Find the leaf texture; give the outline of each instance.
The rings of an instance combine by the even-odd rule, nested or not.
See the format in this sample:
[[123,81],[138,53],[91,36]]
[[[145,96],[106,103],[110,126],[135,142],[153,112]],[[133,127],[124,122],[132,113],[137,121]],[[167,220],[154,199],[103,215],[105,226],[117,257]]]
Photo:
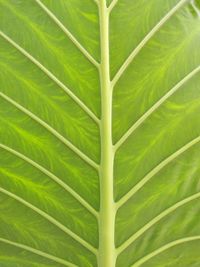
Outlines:
[[0,266],[5,267],[98,267],[197,267],[200,263],[199,251],[200,243],[200,162],[199,158],[200,140],[200,0],[136,0],[0,0],[0,210]]

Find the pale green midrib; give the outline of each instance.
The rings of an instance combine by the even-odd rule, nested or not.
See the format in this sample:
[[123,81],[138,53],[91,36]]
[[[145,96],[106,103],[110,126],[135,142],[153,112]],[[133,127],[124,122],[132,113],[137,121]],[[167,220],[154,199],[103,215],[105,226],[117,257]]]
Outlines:
[[78,267],[78,266],[73,264],[68,261],[65,260],[52,255],[37,249],[31,247],[20,243],[14,242],[10,240],[2,238],[0,238],[0,242],[5,243],[9,245],[14,246],[21,249],[25,250],[40,256],[53,261],[61,264],[65,266],[72,267]]
[[157,255],[168,249],[177,245],[183,244],[188,242],[200,240],[200,236],[196,235],[197,236],[192,236],[184,238],[178,239],[167,244],[159,248],[145,256],[136,262],[130,267],[137,267],[141,266],[141,264],[145,263],[147,261]]
[[56,227],[72,238],[84,247],[95,255],[97,255],[97,249],[85,240],[76,234],[71,230],[67,227],[48,214],[30,203],[22,198],[13,193],[10,192],[10,191],[3,189],[5,188],[0,187],[0,192],[14,199],[25,206],[38,214],[51,223]]
[[40,0],[35,0],[35,1],[42,9],[55,23],[67,36],[76,46],[83,54],[93,65],[99,69],[99,64],[91,55],[80,43],[73,35],[61,22],[47,7],[47,6],[43,4]]
[[9,37],[4,33],[1,30],[0,32],[0,36],[10,43],[13,47],[14,47],[19,51],[34,64],[41,70],[54,82],[80,107],[93,121],[99,125],[99,119],[83,102],[66,86],[54,75],[45,67],[37,60],[30,54],[24,49]]
[[168,208],[155,217],[140,229],[124,242],[121,246],[117,248],[117,253],[118,255],[122,253],[128,246],[132,245],[135,240],[137,239],[149,229],[165,217],[177,209],[190,202],[196,199],[200,198],[200,193],[196,193],[176,203],[172,206]]
[[116,84],[125,71],[132,62],[133,60],[138,54],[141,50],[146,44],[156,33],[177,11],[185,4],[190,1],[188,0],[182,0],[176,5],[162,18],[153,28],[145,37],[139,44],[131,53],[122,65],[115,75],[111,83],[112,83],[113,88],[114,88]]
[[117,151],[124,143],[135,131],[141,124],[145,122],[148,117],[152,114],[166,101],[181,88],[182,88],[182,86],[192,79],[199,71],[200,73],[200,66],[198,66],[189,73],[184,77],[173,87],[162,97],[148,110],[130,127],[127,131],[117,142],[114,146],[115,147],[115,151]]
[[34,114],[29,110],[25,108],[21,105],[6,95],[4,93],[0,92],[0,97],[1,97],[8,102],[24,113],[42,126],[48,131],[65,145],[69,148],[85,162],[95,169],[98,170],[99,170],[99,165],[90,158],[79,149],[70,141],[64,137],[52,127],[47,123]]
[[195,145],[200,142],[200,136],[198,136],[183,146],[179,149],[164,160],[152,170],[147,174],[146,174],[144,178],[143,178],[127,193],[116,203],[117,209],[118,209],[123,205],[136,193],[152,178],[166,166],[175,159],[182,154]]
[[1,144],[0,143],[0,148],[4,149],[5,150],[19,158],[23,160],[34,167],[35,168],[43,173],[58,184],[60,186],[64,189],[70,194],[84,207],[93,215],[98,219],[99,217],[99,215],[97,211],[86,201],[77,193],[69,186],[59,178],[55,175],[37,163],[31,159],[15,150],[5,145]]
[[110,78],[109,46],[109,11],[106,5],[106,0],[100,0],[99,3],[100,32],[101,42],[101,59],[100,70],[101,92],[101,108],[102,114],[100,123],[101,143],[101,153],[100,176],[100,206],[99,229],[99,240],[98,263],[98,267],[115,267],[116,258],[115,241],[114,242],[115,217],[116,213],[114,201],[113,184],[113,166],[114,154],[112,140],[112,94]]

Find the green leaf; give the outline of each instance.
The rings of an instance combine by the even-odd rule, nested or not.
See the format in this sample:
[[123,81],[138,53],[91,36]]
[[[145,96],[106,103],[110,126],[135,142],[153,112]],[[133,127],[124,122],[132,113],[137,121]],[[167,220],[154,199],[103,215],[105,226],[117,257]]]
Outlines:
[[200,115],[200,1],[176,0],[21,0],[0,0],[0,183],[0,266],[5,267],[140,267],[197,267],[200,263],[199,249],[200,245]]

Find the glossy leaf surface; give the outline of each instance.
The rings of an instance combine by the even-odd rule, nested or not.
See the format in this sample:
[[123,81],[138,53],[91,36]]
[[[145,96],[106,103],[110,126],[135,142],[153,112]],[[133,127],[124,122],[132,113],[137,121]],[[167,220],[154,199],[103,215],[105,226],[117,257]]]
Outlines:
[[200,265],[200,109],[200,1],[171,0],[0,0],[0,168],[0,267],[63,267],[139,267],[196,267]]

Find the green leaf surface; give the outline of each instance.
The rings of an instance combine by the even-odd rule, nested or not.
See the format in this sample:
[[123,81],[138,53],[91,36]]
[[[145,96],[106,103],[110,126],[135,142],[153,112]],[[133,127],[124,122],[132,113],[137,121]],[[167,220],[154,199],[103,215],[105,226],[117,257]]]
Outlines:
[[0,266],[5,267],[140,267],[199,267],[200,229],[200,46],[200,1],[171,0],[0,0]]

